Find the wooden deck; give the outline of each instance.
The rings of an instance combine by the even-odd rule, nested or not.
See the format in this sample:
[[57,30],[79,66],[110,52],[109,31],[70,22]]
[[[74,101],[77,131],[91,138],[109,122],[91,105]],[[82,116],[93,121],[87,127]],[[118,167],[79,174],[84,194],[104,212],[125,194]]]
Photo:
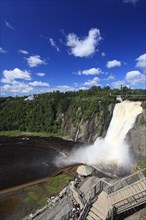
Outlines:
[[105,220],[110,219],[113,217],[112,216],[121,214],[133,208],[135,208],[145,203],[146,203],[146,180],[145,176],[141,173],[138,173],[139,177],[139,180],[129,185],[126,185],[122,188],[109,194],[107,193],[109,192],[102,191],[99,195],[97,199],[92,205],[88,214],[86,218],[86,220]]

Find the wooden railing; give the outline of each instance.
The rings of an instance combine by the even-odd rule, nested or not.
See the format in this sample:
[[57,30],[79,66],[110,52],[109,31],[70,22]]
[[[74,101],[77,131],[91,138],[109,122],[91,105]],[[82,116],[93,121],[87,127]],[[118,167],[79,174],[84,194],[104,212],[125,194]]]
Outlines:
[[146,177],[146,168],[143,169],[133,174],[129,175],[129,176],[124,178],[120,180],[108,187],[107,192],[109,194],[114,192],[123,188],[127,185],[130,185],[136,182],[145,177]]

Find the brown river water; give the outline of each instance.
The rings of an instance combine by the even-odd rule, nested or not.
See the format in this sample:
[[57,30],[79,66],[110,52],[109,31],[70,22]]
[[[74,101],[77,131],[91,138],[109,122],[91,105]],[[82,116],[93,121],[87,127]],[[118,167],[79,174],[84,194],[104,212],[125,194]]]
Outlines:
[[82,143],[77,143],[59,138],[51,137],[0,137],[0,190],[1,190],[27,183],[36,180],[50,176],[53,172],[57,171],[58,167],[57,168],[54,162],[55,158],[61,153],[58,152],[70,152],[74,148],[79,147]]

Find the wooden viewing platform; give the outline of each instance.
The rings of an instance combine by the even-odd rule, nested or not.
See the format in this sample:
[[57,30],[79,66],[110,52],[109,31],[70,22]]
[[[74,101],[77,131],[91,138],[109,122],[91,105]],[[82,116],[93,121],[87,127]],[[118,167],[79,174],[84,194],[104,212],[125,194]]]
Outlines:
[[99,187],[99,192],[98,196],[95,196],[96,200],[92,198],[95,202],[90,201],[90,208],[88,209],[88,213],[82,213],[80,220],[108,220],[113,219],[117,216],[129,210],[134,209],[144,204],[146,204],[146,169],[143,169],[143,170],[124,178],[116,183],[115,182],[112,186],[107,183],[107,187],[104,180],[104,187],[101,187],[102,180],[96,184],[96,186],[91,190],[97,193],[98,191],[97,187],[98,189]]

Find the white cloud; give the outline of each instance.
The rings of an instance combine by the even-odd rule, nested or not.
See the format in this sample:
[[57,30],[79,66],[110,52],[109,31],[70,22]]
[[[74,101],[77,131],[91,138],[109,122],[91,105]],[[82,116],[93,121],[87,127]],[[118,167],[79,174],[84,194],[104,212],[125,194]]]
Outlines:
[[89,86],[95,86],[99,85],[99,83],[100,79],[97,77],[95,77],[91,80],[89,80],[82,85]]
[[87,69],[82,71],[78,71],[77,74],[78,75],[87,75],[85,76],[92,75],[97,75],[103,72],[102,71],[100,68],[90,68],[92,69]]
[[96,52],[96,47],[99,43],[102,38],[101,37],[100,30],[96,28],[93,28],[89,30],[88,36],[82,39],[79,38],[76,34],[72,33],[68,34],[67,38],[67,42],[66,44],[69,48],[70,46],[70,54],[74,55],[76,57],[88,57],[92,55]]
[[123,0],[124,3],[129,3],[134,4],[140,0]]
[[13,26],[7,21],[5,21],[6,28],[7,27],[10,29],[15,30]]
[[146,75],[141,73],[138,71],[130,71],[129,73],[128,71],[125,77],[125,81],[131,84],[131,85],[135,85],[139,84],[146,83]]
[[121,86],[125,85],[125,81],[123,80],[118,80],[120,81],[116,81],[111,84],[113,88],[121,88]]
[[4,83],[11,83],[16,79],[30,80],[31,78],[30,74],[32,74],[26,70],[24,70],[24,71],[17,68],[13,69],[15,70],[4,70],[3,73],[4,79],[3,77],[1,81]]
[[144,70],[145,73],[146,71],[146,53],[140,56],[136,59],[137,63],[136,62],[136,67],[140,68]]
[[41,76],[45,76],[45,73],[38,73],[35,75]]
[[25,55],[29,54],[29,52],[25,50],[20,50],[22,49],[18,50],[18,53],[21,53]]
[[7,51],[0,47],[0,53],[7,53]]
[[78,88],[80,89],[78,90],[87,90],[88,88],[84,86],[82,86]]
[[104,79],[104,80],[108,80],[106,81],[110,80],[114,80],[115,78],[115,76],[114,75],[110,75],[110,76]]
[[102,57],[106,56],[106,54],[107,53],[103,52],[101,54]]
[[58,90],[63,92],[70,91],[75,91],[76,89],[74,87],[65,85],[60,85],[62,86],[57,86],[51,90]]
[[45,82],[37,81],[33,81],[35,82],[30,82],[29,85],[31,86],[35,86],[33,87],[37,86],[46,87],[50,87],[50,84]]
[[60,50],[55,41],[51,38],[49,40],[52,47],[54,47],[59,53]]
[[35,67],[39,65],[44,65],[47,63],[38,55],[33,55],[35,56],[31,56],[27,58],[26,59],[29,66],[30,67]]
[[33,87],[32,87],[25,83],[21,82],[15,81],[15,83],[11,84],[6,84],[3,86],[2,87],[2,91],[5,92],[19,94],[17,93],[21,94],[25,93],[29,93],[33,91]]
[[108,61],[106,65],[107,69],[108,68],[118,67],[121,66],[121,61],[115,60],[111,60],[113,61]]

